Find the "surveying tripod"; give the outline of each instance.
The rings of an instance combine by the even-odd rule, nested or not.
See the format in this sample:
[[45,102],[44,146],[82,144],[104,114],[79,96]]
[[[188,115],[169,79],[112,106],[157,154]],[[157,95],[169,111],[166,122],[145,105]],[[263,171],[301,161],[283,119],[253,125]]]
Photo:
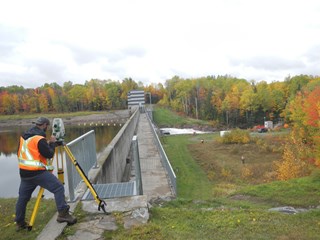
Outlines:
[[[103,212],[107,214],[105,207],[107,205],[105,201],[100,198],[97,193],[92,184],[87,177],[68,146],[64,143],[63,139],[64,135],[64,128],[62,120],[60,118],[58,119],[55,118],[53,121],[53,135],[57,135],[57,143],[56,141],[57,146],[55,150],[55,156],[57,164],[57,172],[58,178],[63,185],[64,183],[64,152],[68,156],[70,160],[73,164],[84,182],[89,189],[96,202],[98,203],[98,211],[103,210]],[[35,221],[39,208],[41,199],[43,198],[44,188],[40,187],[36,200],[35,204],[30,220],[28,230],[31,231]],[[50,160],[52,165],[53,159]],[[60,154],[60,159],[58,158]]]

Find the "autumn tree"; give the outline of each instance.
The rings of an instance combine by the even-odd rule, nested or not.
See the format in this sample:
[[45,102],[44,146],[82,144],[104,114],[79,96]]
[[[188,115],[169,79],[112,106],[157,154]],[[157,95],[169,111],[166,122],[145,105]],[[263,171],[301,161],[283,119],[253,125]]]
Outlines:
[[87,90],[86,92],[86,96],[89,101],[90,108],[88,109],[96,111],[104,109],[104,108],[106,105],[106,94],[104,90],[104,85],[105,81],[100,80],[96,79],[91,79],[90,81],[86,81],[85,86]]
[[284,150],[282,156],[282,160],[275,162],[277,177],[280,180],[286,180],[305,176],[310,174],[310,168],[307,161],[302,161],[306,153],[306,148],[304,143],[299,139],[297,139],[294,133],[290,133],[287,141],[284,146]]
[[295,95],[303,89],[313,77],[312,76],[304,75],[299,75],[292,77],[288,77],[285,81],[286,85],[287,83],[288,93],[288,98],[292,99],[293,97],[294,99]]
[[250,85],[247,85],[242,94],[240,98],[240,111],[245,114],[246,121],[249,125],[253,123],[254,121],[255,114],[259,107],[258,103],[257,94],[254,90],[254,86],[252,84],[248,84]]
[[197,79],[195,79],[196,83],[195,85],[196,87],[196,97],[197,101],[198,117],[199,119],[210,120],[215,119],[217,112],[215,108],[211,103],[211,101],[213,94],[213,81],[212,79],[209,75],[208,77],[204,77]]
[[118,82],[108,81],[104,87],[106,92],[106,105],[108,109],[120,109],[121,107],[121,84]]
[[279,179],[285,179],[302,176],[308,174],[309,172],[308,164],[313,164],[320,167],[320,143],[319,139],[320,133],[320,84],[311,91],[307,88],[305,88],[298,92],[295,97],[290,102],[288,106],[290,113],[290,118],[292,126],[292,129],[289,137],[285,144],[282,160],[276,165]]
[[268,87],[270,90],[272,104],[270,105],[272,106],[270,115],[270,119],[273,120],[274,120],[283,116],[283,112],[286,106],[288,97],[288,90],[287,85],[283,82],[273,82],[268,85]]
[[3,92],[1,95],[1,101],[2,109],[3,113],[8,114],[14,114],[16,111],[15,107],[15,103],[12,98],[12,94],[11,96],[8,92]]
[[263,123],[263,121],[264,119],[269,120],[269,114],[272,108],[272,97],[270,89],[269,90],[267,82],[263,81],[260,82],[256,84],[257,94],[257,99],[259,106],[260,113],[259,111],[259,113],[262,118],[257,120],[260,122]]
[[311,144],[314,151],[315,157],[314,155],[316,165],[320,166],[320,85],[316,87],[314,87],[316,88],[306,95],[305,100],[303,103],[302,109],[305,113],[304,117],[303,124],[307,126],[306,129],[308,136],[309,144]]
[[157,83],[159,84],[151,84],[148,86],[144,87],[144,92],[145,90],[146,95],[149,95],[146,93],[150,93],[152,95],[147,97],[149,97],[146,102],[150,101],[150,97],[151,99],[151,103],[154,104],[158,103],[162,98],[163,100],[164,95],[166,92],[164,87],[162,83]]
[[69,103],[68,110],[73,112],[74,111],[82,111],[87,109],[86,105],[87,105],[86,91],[86,87],[82,85],[78,84],[76,84],[72,86],[68,92],[68,97]]

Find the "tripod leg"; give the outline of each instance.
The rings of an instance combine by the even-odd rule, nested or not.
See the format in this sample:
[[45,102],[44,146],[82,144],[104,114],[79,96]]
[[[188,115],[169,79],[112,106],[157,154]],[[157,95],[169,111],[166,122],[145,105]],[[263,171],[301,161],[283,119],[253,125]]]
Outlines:
[[107,213],[105,209],[106,204],[104,200],[100,199],[97,193],[93,187],[91,183],[85,174],[83,170],[76,160],[68,146],[64,145],[64,148],[70,159],[76,168],[78,172],[93,196],[95,200],[98,204],[98,209],[99,211],[101,207],[105,213]]
[[[64,162],[63,155],[63,151],[61,147],[62,146],[58,146],[56,149],[56,154],[55,152],[57,164],[57,172],[58,178],[62,184],[65,184],[64,177],[64,165],[63,160]],[[60,157],[61,157],[59,161],[59,154],[60,152]]]
[[37,214],[39,209],[40,202],[43,196],[44,190],[45,189],[41,187],[38,193],[36,201],[31,217],[28,229],[30,231],[32,228],[34,224],[36,217]]

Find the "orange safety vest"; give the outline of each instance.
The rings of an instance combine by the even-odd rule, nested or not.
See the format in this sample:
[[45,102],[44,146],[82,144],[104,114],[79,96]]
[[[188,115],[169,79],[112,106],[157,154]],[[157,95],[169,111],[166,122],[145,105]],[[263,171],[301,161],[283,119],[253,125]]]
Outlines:
[[21,136],[20,141],[20,143],[17,155],[18,155],[19,164],[19,168],[22,169],[32,171],[43,170],[47,170],[51,171],[53,170],[53,166],[51,166],[51,162],[50,159],[47,159],[41,155],[38,149],[38,142],[45,137],[37,135],[24,140]]

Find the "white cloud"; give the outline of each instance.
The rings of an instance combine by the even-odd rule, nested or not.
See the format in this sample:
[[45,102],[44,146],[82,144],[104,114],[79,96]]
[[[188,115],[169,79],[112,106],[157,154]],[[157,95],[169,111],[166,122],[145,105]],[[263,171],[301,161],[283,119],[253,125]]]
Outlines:
[[182,77],[197,77],[209,75],[227,74],[252,80],[280,81],[289,75],[304,74],[319,75],[319,58],[320,2],[315,0],[271,0],[263,2],[252,0],[177,0],[173,1],[123,0],[114,1],[94,0],[43,1],[37,0],[12,0],[1,3],[0,12],[0,86],[6,86],[15,84],[27,87],[35,87],[47,82],[56,82],[60,84],[67,81],[83,84],[87,80],[93,78],[119,80],[129,77],[146,84],[163,82],[175,75]]

